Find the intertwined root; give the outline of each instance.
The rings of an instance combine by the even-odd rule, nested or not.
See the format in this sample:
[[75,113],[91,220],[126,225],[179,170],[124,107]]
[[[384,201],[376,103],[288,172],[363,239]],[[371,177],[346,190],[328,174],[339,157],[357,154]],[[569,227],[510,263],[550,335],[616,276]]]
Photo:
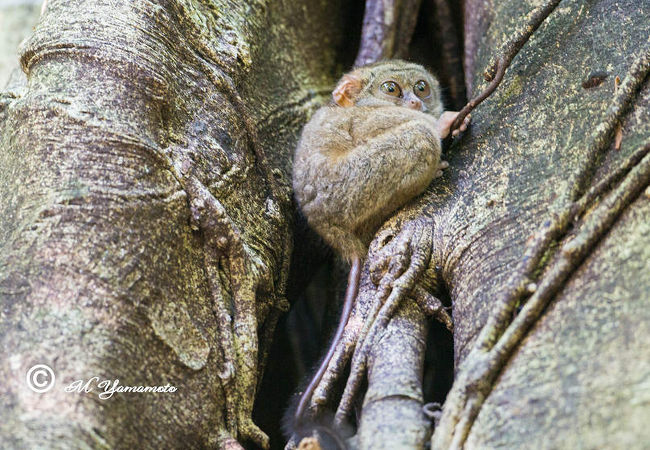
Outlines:
[[423,220],[419,219],[404,223],[399,231],[389,227],[379,233],[372,243],[365,269],[370,276],[363,279],[355,307],[344,334],[324,375],[313,396],[311,407],[315,408],[325,403],[336,381],[342,377],[347,364],[352,358],[352,365],[347,384],[335,417],[335,425],[343,426],[350,412],[355,398],[365,374],[367,360],[375,339],[379,335],[399,306],[401,301],[410,296],[414,299],[427,314],[435,315],[449,330],[453,327],[451,319],[440,301],[418,283],[429,266],[431,256],[433,235],[431,225]]
[[[623,211],[650,184],[650,149],[647,144],[635,152],[614,171],[586,189],[598,162],[610,145],[617,126],[650,71],[650,47],[647,43],[631,65],[601,123],[595,127],[578,170],[571,176],[568,190],[550,208],[553,213],[550,219],[544,222],[528,245],[519,265],[513,272],[500,295],[494,299],[487,324],[483,328],[472,349],[463,362],[445,403],[441,419],[432,438],[432,449],[455,449],[462,448],[474,422],[498,375],[528,331],[542,315],[544,309]],[[559,243],[558,249],[546,263],[543,258],[555,243]],[[522,304],[521,312],[516,313],[517,306]],[[544,267],[541,277],[535,276]],[[567,235],[572,226],[572,234]]]
[[[217,372],[221,380],[225,399],[227,435],[233,439],[249,440],[264,448],[269,448],[269,437],[251,420],[258,376],[258,345],[256,309],[257,296],[258,292],[273,293],[273,285],[268,270],[244,243],[239,232],[228,216],[224,207],[196,177],[190,176],[183,180],[189,197],[193,223],[204,235],[204,264],[211,292],[213,308],[217,323],[218,337],[215,347],[220,349],[221,355]],[[223,286],[224,279],[228,280],[229,286]],[[224,271],[226,276],[222,276],[220,271]]]

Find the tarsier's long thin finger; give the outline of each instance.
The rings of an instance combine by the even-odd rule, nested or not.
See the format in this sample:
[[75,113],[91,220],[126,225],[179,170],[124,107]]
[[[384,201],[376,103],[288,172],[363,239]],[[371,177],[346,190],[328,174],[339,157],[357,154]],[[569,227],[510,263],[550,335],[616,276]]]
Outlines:
[[373,318],[366,337],[363,342],[359,342],[361,355],[361,359],[365,361],[367,351],[371,346],[367,344],[372,340],[368,337],[375,333],[377,329],[385,327],[388,321],[392,317],[402,298],[413,290],[417,281],[425,270],[431,254],[431,247],[425,243],[421,245],[428,237],[419,223],[415,226],[414,233],[410,236],[409,249],[415,248],[415,252],[409,259],[409,268],[403,273],[392,272],[391,274],[395,280],[391,284],[392,290],[387,300],[377,303],[383,303],[376,318]]
[[[423,226],[418,222],[412,222],[405,227],[397,239],[393,241],[390,245],[383,249],[386,253],[390,252],[391,258],[387,272],[381,281],[373,306],[373,311],[366,319],[357,344],[357,349],[364,345],[365,340],[382,306],[394,289],[396,280],[404,276],[403,274],[414,266],[414,260],[411,256],[414,247],[417,255],[424,251],[418,245],[425,234]],[[415,260],[420,259],[416,255]]]
[[369,268],[369,272],[371,280],[375,285],[378,285],[386,272],[388,271],[388,266],[390,262],[390,257],[386,252],[382,252],[371,260],[371,263]]
[[370,256],[371,263],[370,268],[371,279],[377,286],[387,272],[400,272],[405,270],[407,263],[402,256],[407,253],[409,241],[414,231],[402,232],[396,237],[393,230],[386,230],[374,238],[380,243],[381,247]]
[[388,269],[395,279],[406,270],[409,264],[411,255],[410,242],[417,229],[412,232],[400,235],[391,249],[392,253],[390,260]]
[[366,319],[357,343],[357,347],[363,344],[370,328],[374,321],[379,310],[390,294],[394,281],[403,274],[409,266],[411,259],[411,241],[418,239],[413,236],[420,236],[422,231],[418,224],[406,229],[400,234],[398,238],[382,249],[382,253],[389,255],[387,271],[379,283],[379,287],[373,303],[373,309]]
[[[351,359],[368,312],[361,308],[355,307],[352,312],[344,331],[343,335],[337,346],[337,347],[319,384],[314,391],[312,398],[311,406],[324,404],[327,400],[328,393],[331,392],[333,386],[343,374],[347,364]],[[361,304],[357,302],[357,305]]]
[[[373,297],[378,296],[383,299],[379,302],[373,301],[364,301],[363,296],[368,295],[368,290],[361,290],[355,306],[346,326],[343,337],[339,343],[331,360],[319,384],[314,391],[309,408],[316,408],[327,401],[327,396],[332,386],[342,374],[349,359],[354,357],[353,353],[358,344],[363,341],[363,337],[367,331],[371,321],[368,317],[375,317],[383,300],[390,294],[390,286],[392,279],[389,274],[380,280],[380,285],[374,291]],[[352,367],[359,367],[358,358],[352,361]],[[371,305],[370,308],[361,308],[362,305]],[[363,367],[360,371],[363,376]]]
[[[384,328],[394,313],[401,300],[412,291],[421,275],[426,270],[427,264],[431,254],[431,250],[430,246],[425,245],[421,247],[420,243],[422,236],[415,244],[417,250],[411,259],[409,268],[398,278],[392,284],[393,289],[388,299],[380,310],[376,320],[371,327],[370,334],[380,328]],[[368,347],[364,341],[362,352],[366,351]],[[366,342],[371,341],[368,338]]]
[[351,412],[355,398],[365,374],[365,362],[354,365],[354,357],[353,359],[353,365],[338,407],[335,415],[334,422],[337,427],[341,426],[345,423]]
[[463,122],[460,127],[461,132],[462,131],[466,131],[471,121],[471,114],[468,114],[463,121]]
[[[361,284],[356,302],[342,336],[319,384],[314,391],[310,408],[313,408],[325,403],[334,383],[344,374],[347,365],[350,360],[359,342],[363,342],[363,337],[367,332],[372,320],[368,318],[375,318],[382,303],[389,295],[394,277],[388,270],[389,258],[384,258],[385,268],[382,272],[380,277],[370,283],[366,282]],[[372,256],[377,257],[379,253]],[[380,285],[375,288],[375,284]]]
[[452,131],[452,136],[455,137],[459,135],[462,132],[466,131],[471,121],[471,114],[468,114],[463,121],[460,126],[460,127]]
[[335,417],[335,423],[339,425],[343,424],[351,412],[357,392],[358,392],[364,377],[368,354],[376,332],[380,327],[376,324],[388,322],[382,318],[392,316],[402,299],[408,294],[409,288],[405,285],[401,285],[393,289],[389,297],[380,309],[376,319],[371,326],[363,343],[359,343],[360,347],[355,354],[353,358],[353,364],[338,408]]

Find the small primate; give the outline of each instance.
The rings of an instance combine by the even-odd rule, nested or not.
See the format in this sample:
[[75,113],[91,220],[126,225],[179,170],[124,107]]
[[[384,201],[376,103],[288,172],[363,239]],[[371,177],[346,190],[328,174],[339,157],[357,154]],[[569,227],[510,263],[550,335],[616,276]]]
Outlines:
[[[300,426],[305,410],[333,355],[349,317],[358,289],[362,260],[366,255],[369,243],[380,226],[394,211],[422,192],[449,165],[441,159],[441,139],[447,136],[457,112],[443,112],[439,84],[435,77],[420,65],[399,60],[390,60],[358,68],[343,76],[332,93],[332,103],[318,110],[304,128],[296,150],[293,166],[293,186],[297,201],[311,227],[342,257],[351,265],[341,319],[328,352],[315,375],[301,397],[295,412],[295,427]],[[468,128],[466,121],[454,135]]]

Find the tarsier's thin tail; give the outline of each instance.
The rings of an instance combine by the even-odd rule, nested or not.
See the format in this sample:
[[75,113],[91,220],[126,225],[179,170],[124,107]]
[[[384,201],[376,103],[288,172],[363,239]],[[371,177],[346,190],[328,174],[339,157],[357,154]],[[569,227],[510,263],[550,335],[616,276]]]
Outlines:
[[352,310],[358,291],[361,273],[361,260],[358,256],[352,259],[341,317],[333,340],[328,352],[314,376],[302,395],[295,413],[295,422],[297,426],[302,422],[304,413],[310,401],[315,390],[327,369],[342,336]]

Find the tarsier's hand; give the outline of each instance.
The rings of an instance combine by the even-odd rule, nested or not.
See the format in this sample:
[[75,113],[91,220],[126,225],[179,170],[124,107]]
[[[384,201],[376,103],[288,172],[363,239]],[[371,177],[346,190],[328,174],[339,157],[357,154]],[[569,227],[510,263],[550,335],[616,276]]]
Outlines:
[[[459,113],[460,112],[454,111],[445,111],[440,117],[437,122],[438,130],[441,139],[446,138],[449,134],[451,125],[452,125]],[[468,127],[471,120],[471,115],[468,114],[461,125],[458,129],[453,130],[452,135],[453,137],[458,136],[462,132],[466,131]]]
[[442,170],[447,168],[449,167],[449,163],[447,161],[441,160],[438,166],[438,169],[434,177],[437,178],[441,177],[443,174]]

